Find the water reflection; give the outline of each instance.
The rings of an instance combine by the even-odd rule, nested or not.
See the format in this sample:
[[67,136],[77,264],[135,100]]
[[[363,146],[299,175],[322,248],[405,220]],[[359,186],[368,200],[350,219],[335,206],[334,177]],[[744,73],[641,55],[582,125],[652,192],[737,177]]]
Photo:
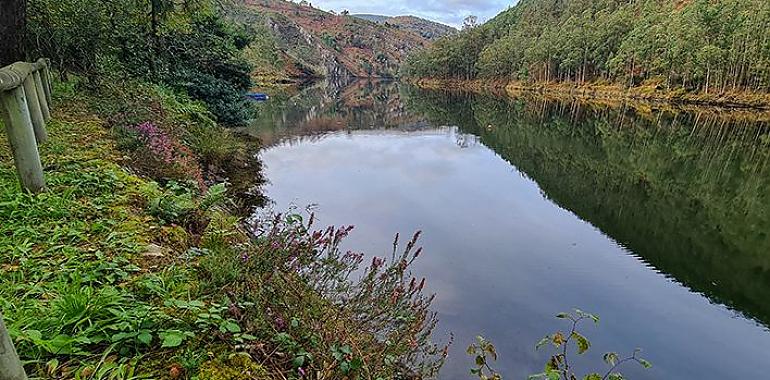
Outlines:
[[423,117],[406,111],[397,82],[383,80],[359,81],[347,84],[335,82],[318,82],[291,96],[281,96],[277,99],[257,105],[259,117],[252,122],[248,132],[259,137],[266,146],[292,141],[296,142],[321,138],[325,133],[346,130],[402,129],[407,130],[416,130],[429,128]]
[[[770,143],[765,115],[747,114],[730,117],[720,113],[703,112],[697,113],[661,111],[644,114],[634,109],[587,106],[569,102],[512,101],[490,98],[476,98],[460,113],[475,115],[464,128],[480,135],[481,141],[535,181],[550,199],[594,225],[653,266],[691,288],[768,324],[770,318],[770,240]],[[446,96],[421,92],[412,96],[414,107],[432,120],[439,121],[456,111],[454,101],[445,106]]]
[[763,377],[770,367],[764,358],[770,346],[770,305],[770,203],[768,198],[770,141],[766,116],[742,112],[684,112],[641,105],[634,107],[536,99],[513,100],[421,91],[394,83],[359,82],[349,87],[319,85],[283,102],[271,102],[252,130],[272,145],[262,153],[270,185],[266,190],[279,209],[295,204],[317,204],[321,223],[357,225],[348,245],[377,255],[386,251],[393,234],[424,230],[426,255],[418,268],[438,295],[436,309],[440,313],[442,330],[454,332],[457,342],[441,378],[466,378],[469,362],[462,349],[479,333],[495,341],[503,359],[499,365],[508,378],[521,378],[540,369],[545,357],[535,352],[532,346],[542,335],[559,326],[552,314],[577,306],[600,314],[604,319],[599,329],[589,328],[596,352],[576,363],[584,368],[597,367],[603,351],[642,348],[655,365],[651,371],[628,370],[635,379],[686,378],[711,379]]

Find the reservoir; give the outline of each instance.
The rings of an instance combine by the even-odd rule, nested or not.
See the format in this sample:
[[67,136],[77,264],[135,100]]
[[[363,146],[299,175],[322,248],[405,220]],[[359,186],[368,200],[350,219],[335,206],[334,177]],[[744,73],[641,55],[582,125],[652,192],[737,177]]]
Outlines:
[[440,379],[468,379],[473,360],[464,351],[480,334],[496,344],[500,359],[492,365],[507,379],[523,379],[542,370],[550,351],[535,351],[535,345],[544,335],[569,328],[554,315],[577,308],[599,315],[600,324],[583,324],[582,331],[593,343],[587,354],[571,358],[582,374],[607,371],[601,355],[609,350],[629,355],[637,347],[653,365],[649,370],[630,364],[621,370],[630,379],[761,379],[770,373],[770,157],[770,117],[767,113],[606,102],[579,102],[572,99],[514,98],[422,90],[394,82],[358,82],[347,85],[319,84],[259,105],[259,117],[248,130],[266,143],[261,155],[269,183],[264,188],[274,210],[313,210],[320,225],[355,225],[345,247],[378,256],[389,254],[394,235],[409,236],[420,229],[423,251],[414,273],[426,279],[440,321],[433,340],[454,340]]

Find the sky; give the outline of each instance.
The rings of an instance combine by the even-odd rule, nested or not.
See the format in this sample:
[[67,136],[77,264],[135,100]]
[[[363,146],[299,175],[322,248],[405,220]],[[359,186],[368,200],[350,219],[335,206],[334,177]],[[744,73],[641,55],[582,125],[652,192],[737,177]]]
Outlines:
[[326,10],[333,10],[339,12],[343,10],[349,10],[352,14],[361,13],[376,14],[392,16],[407,15],[412,15],[454,26],[460,27],[464,18],[469,15],[475,15],[483,22],[493,17],[516,2],[516,0],[362,0],[309,0],[314,7]]

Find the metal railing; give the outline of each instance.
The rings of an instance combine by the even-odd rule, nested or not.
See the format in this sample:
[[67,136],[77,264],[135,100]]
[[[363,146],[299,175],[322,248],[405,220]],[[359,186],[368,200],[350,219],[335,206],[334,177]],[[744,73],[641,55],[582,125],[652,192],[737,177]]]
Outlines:
[[46,123],[50,118],[51,92],[52,94],[51,82],[50,61],[46,59],[41,59],[34,63],[18,62],[0,69],[0,110],[20,180],[23,189],[35,193],[43,191],[46,187],[38,149],[38,145],[47,141]]

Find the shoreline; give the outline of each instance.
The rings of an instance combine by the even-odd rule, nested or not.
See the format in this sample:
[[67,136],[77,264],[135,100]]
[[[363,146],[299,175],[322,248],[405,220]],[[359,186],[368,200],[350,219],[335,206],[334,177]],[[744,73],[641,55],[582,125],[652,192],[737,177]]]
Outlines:
[[617,102],[641,102],[683,106],[710,107],[761,112],[770,111],[770,94],[741,91],[733,91],[722,93],[702,93],[686,92],[682,90],[659,90],[652,86],[641,86],[626,88],[616,85],[589,83],[582,84],[570,82],[531,83],[518,81],[492,80],[468,80],[421,78],[404,78],[405,81],[421,88],[439,90],[444,89],[477,93],[491,93],[495,95],[503,95],[513,98],[534,94],[558,98],[572,98],[582,100],[595,100]]

